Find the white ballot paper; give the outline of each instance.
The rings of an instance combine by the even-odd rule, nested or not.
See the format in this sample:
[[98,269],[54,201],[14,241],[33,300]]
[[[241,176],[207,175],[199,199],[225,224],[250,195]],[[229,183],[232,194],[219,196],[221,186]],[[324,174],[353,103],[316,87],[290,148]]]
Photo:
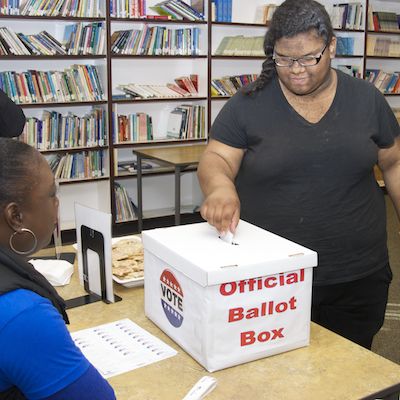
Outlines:
[[129,319],[123,319],[118,321],[71,333],[72,338],[81,351],[100,373],[104,378],[108,378],[176,355],[177,351],[167,345],[159,339],[140,327]]

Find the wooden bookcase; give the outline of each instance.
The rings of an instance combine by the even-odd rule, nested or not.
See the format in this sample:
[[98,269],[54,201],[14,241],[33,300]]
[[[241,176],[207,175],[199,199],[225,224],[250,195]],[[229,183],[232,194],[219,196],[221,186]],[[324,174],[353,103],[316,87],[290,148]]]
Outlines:
[[[70,111],[82,115],[94,106],[103,107],[107,116],[107,143],[103,146],[44,151],[45,154],[100,150],[104,151],[106,166],[105,175],[99,178],[62,181],[60,192],[62,229],[74,228],[74,203],[77,202],[112,213],[115,226],[115,222],[116,208],[114,196],[114,184],[119,183],[126,188],[133,201],[137,204],[135,172],[118,173],[116,162],[133,159],[132,149],[138,146],[161,146],[176,145],[189,146],[194,143],[205,142],[207,138],[186,140],[165,140],[157,133],[165,130],[166,116],[178,104],[199,104],[206,108],[206,133],[217,114],[229,97],[212,97],[210,89],[211,79],[229,75],[260,73],[263,57],[239,56],[215,56],[215,50],[224,36],[242,35],[247,36],[264,36],[267,26],[254,23],[256,7],[267,3],[263,0],[232,0],[232,22],[213,22],[211,16],[211,0],[205,0],[205,11],[206,21],[170,21],[118,18],[109,16],[110,0],[98,0],[102,17],[98,18],[19,16],[0,15],[1,25],[12,28],[15,32],[36,33],[45,29],[59,39],[65,25],[80,22],[104,22],[106,30],[106,53],[102,55],[78,56],[0,56],[0,71],[12,70],[23,71],[28,69],[61,70],[72,64],[95,64],[101,79],[105,96],[103,101],[89,102],[26,104],[22,105],[27,116],[39,117],[42,110],[56,110],[64,114]],[[200,54],[195,56],[132,56],[111,54],[111,35],[118,30],[142,29],[146,25],[171,27],[198,27],[200,31]],[[360,0],[364,8],[363,25],[361,29],[341,29],[335,31],[336,35],[354,37],[355,55],[337,57],[332,65],[350,64],[358,66],[364,78],[367,68],[377,68],[400,71],[400,57],[371,57],[366,54],[368,38],[374,35],[382,35],[400,40],[400,33],[372,32],[368,30],[367,17],[368,6],[372,6],[374,11],[394,11],[400,14],[400,6],[398,0]],[[164,84],[172,81],[178,75],[199,74],[199,95],[193,98],[145,99],[141,100],[123,99],[113,100],[113,94],[122,93],[116,90],[117,85],[123,83]],[[144,182],[144,218],[150,218],[173,214],[173,177],[169,171],[155,169],[146,172]],[[153,116],[154,140],[140,143],[114,143],[112,130],[115,105],[120,113],[145,112]],[[200,204],[202,199],[194,170],[182,178],[182,204],[191,209]],[[400,95],[387,95],[389,105],[400,108]],[[339,0],[320,0],[328,9]],[[148,7],[157,4],[157,0],[147,0],[148,14],[154,14]],[[281,0],[270,3],[281,4]]]

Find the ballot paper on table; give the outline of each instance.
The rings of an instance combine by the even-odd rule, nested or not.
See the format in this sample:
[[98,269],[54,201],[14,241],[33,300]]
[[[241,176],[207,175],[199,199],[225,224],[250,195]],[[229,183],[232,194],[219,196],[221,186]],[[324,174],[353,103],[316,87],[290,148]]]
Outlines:
[[75,343],[86,357],[95,367],[104,378],[108,378],[176,355],[177,351],[167,345],[159,339],[140,327],[129,319],[123,319],[121,320],[72,333],[71,335]]

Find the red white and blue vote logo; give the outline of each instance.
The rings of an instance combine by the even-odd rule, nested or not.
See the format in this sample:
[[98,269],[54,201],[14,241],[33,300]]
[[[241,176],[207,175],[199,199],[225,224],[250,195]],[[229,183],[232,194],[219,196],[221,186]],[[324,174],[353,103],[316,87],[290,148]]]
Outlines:
[[161,294],[161,304],[165,314],[172,326],[177,327],[177,328],[181,326],[183,321],[183,292],[181,287],[179,283],[173,273],[170,270],[166,269],[162,273],[160,278]]

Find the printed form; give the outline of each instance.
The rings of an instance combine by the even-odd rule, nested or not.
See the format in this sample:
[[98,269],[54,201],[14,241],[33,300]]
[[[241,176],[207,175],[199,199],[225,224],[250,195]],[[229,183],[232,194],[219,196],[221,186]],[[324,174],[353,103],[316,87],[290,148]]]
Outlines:
[[175,350],[139,326],[129,319],[123,319],[118,321],[71,333],[71,335],[75,343],[80,349],[87,359],[91,362],[104,378],[108,378],[174,356],[178,353]]

